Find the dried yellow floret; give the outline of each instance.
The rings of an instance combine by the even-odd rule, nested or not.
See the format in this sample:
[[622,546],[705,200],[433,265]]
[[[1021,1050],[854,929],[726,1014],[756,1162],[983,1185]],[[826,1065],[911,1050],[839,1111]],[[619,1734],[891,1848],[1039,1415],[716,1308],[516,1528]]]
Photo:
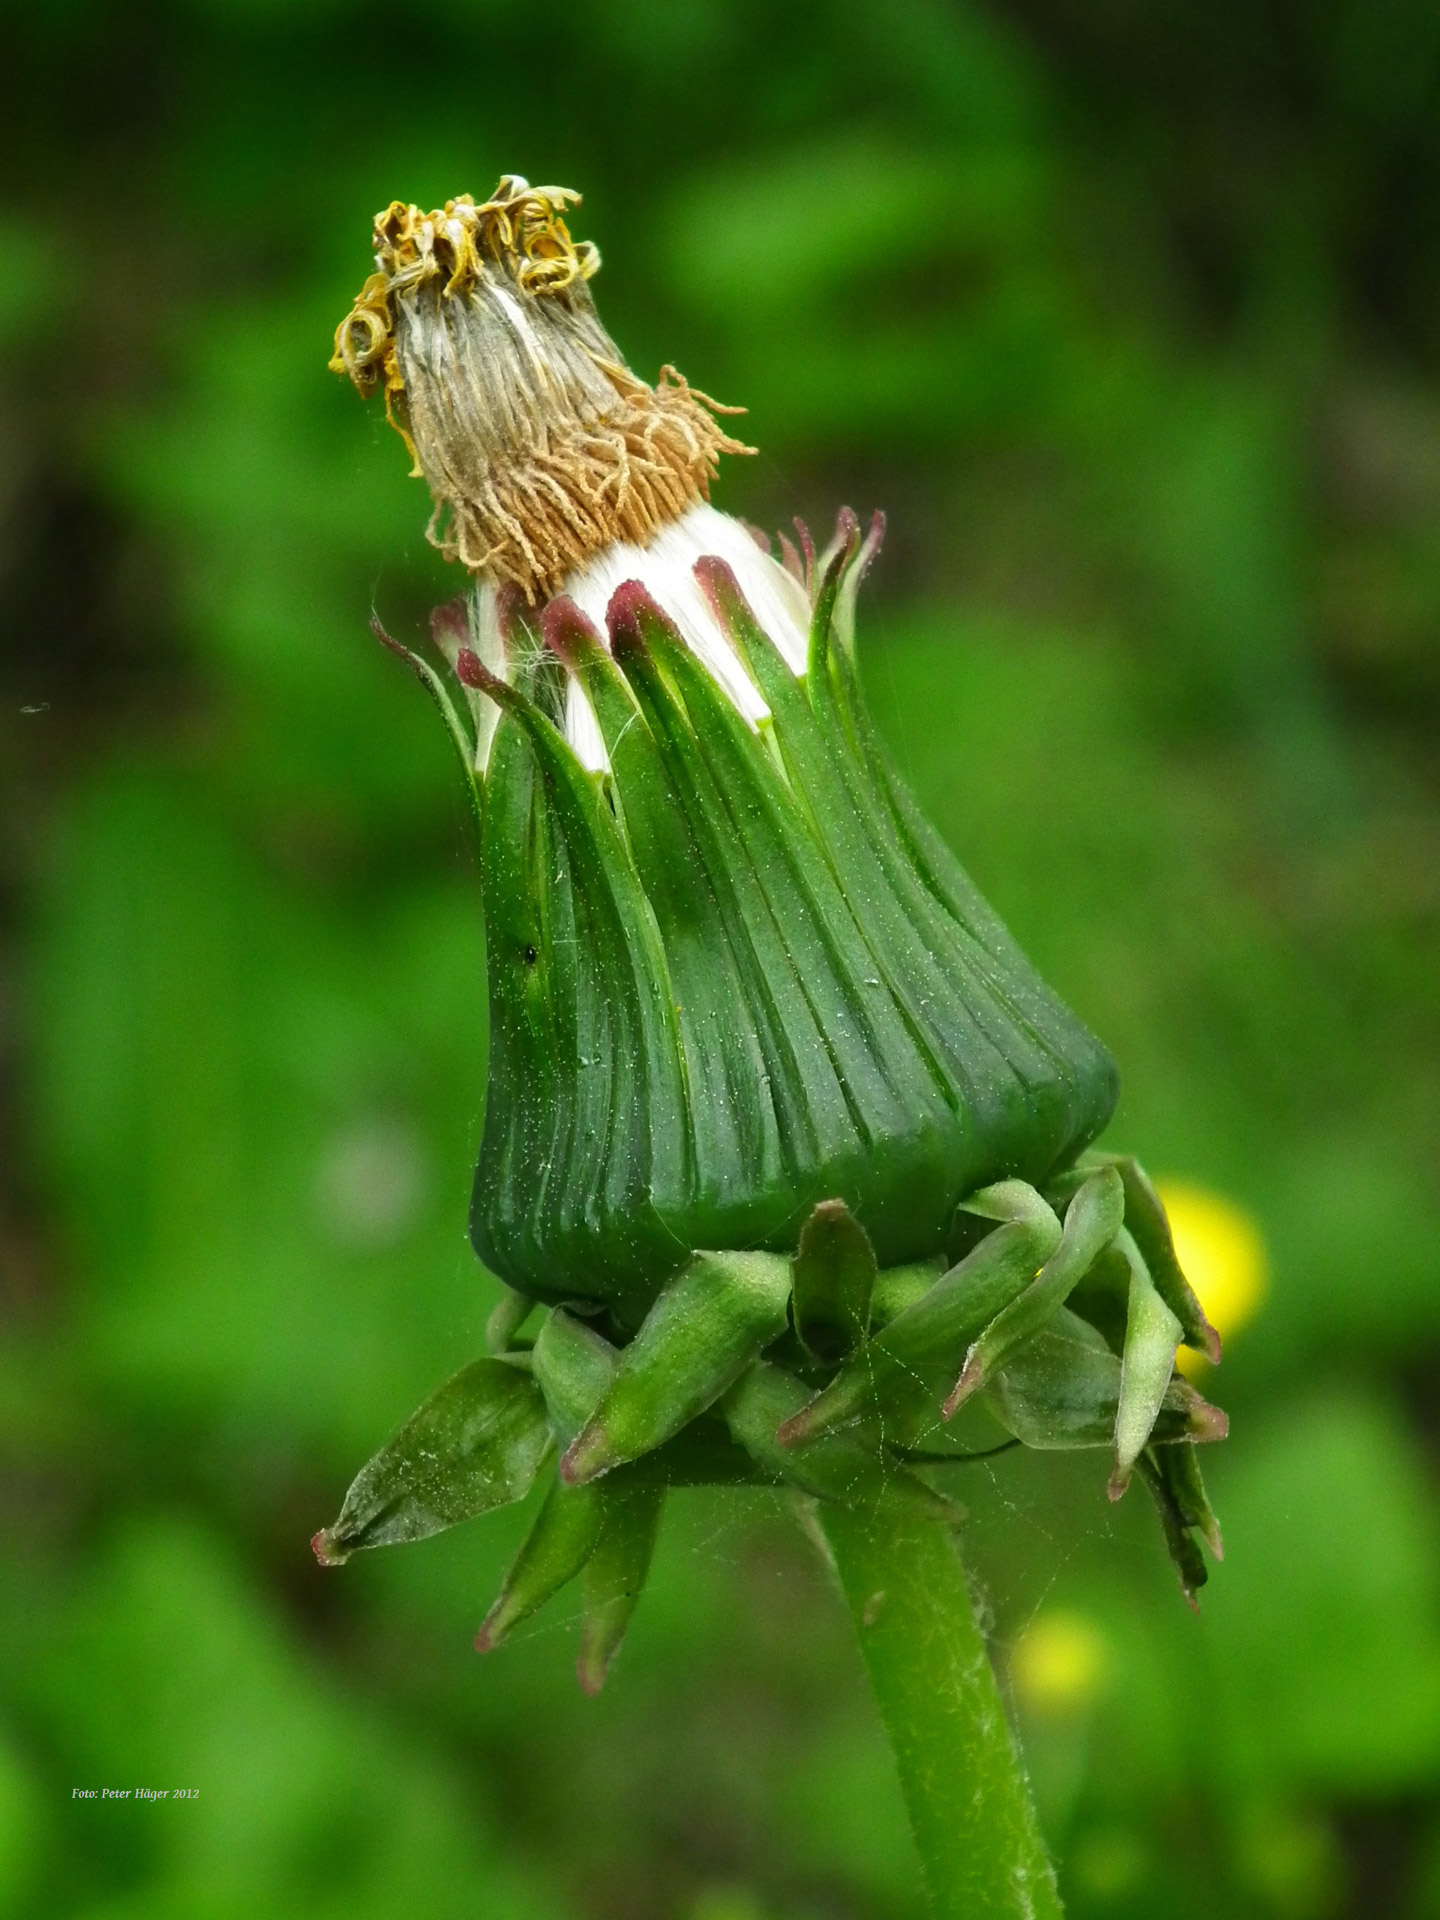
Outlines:
[[429,213],[396,200],[375,218],[375,268],[337,332],[331,366],[368,395],[383,387],[388,417],[403,437],[435,501],[427,536],[448,556],[499,583],[513,583],[533,604],[549,597],[588,557],[619,541],[640,545],[707,495],[721,454],[752,451],[722,431],[714,415],[734,412],[693,389],[668,365],[653,388],[634,374],[599,321],[586,284],[601,264],[593,244],[573,241],[562,214],[580,196],[559,186],[535,188],[508,174],[483,205],[464,195]]

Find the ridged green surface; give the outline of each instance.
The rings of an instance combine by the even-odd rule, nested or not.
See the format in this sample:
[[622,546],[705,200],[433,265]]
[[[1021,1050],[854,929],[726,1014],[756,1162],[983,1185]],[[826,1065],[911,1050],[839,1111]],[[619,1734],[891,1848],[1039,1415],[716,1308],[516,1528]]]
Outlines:
[[633,1321],[693,1248],[765,1247],[788,1252],[813,1204],[836,1195],[849,1203],[884,1267],[934,1253],[963,1194],[1007,1174],[1040,1181],[1098,1134],[1113,1108],[1117,1075],[1108,1055],[1040,979],[900,788],[873,735],[833,614],[848,554],[840,557],[818,595],[807,675],[799,680],[754,620],[723,562],[701,562],[702,582],[773,712],[758,732],[744,721],[641,588],[622,588],[611,608],[611,658],[566,602],[548,610],[546,632],[588,691],[612,760],[608,778],[587,773],[543,710],[543,687],[508,696],[486,773],[483,842],[491,1017],[490,1079],[470,1227],[479,1256],[511,1285],[545,1299],[595,1297]]

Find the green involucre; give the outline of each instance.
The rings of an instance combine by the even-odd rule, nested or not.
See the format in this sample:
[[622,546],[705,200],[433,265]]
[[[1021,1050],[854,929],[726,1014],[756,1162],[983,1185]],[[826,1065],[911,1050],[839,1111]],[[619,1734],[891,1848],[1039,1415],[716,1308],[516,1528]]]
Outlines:
[[[570,602],[551,602],[531,663],[510,686],[484,679],[504,707],[483,778],[482,860],[488,947],[491,1047],[485,1125],[470,1216],[475,1250],[510,1285],[542,1300],[593,1298],[632,1327],[695,1248],[793,1250],[798,1227],[819,1200],[842,1197],[868,1235],[882,1268],[936,1253],[962,1196],[1007,1174],[1040,1183],[1099,1134],[1115,1103],[1112,1059],[1041,980],[898,787],[870,728],[836,613],[857,548],[851,538],[817,592],[807,673],[798,678],[756,621],[723,561],[701,560],[695,574],[772,712],[757,729],[740,715],[640,585],[629,583],[611,601],[609,652]],[[585,689],[609,754],[609,773],[587,772],[557,725],[561,658]]]

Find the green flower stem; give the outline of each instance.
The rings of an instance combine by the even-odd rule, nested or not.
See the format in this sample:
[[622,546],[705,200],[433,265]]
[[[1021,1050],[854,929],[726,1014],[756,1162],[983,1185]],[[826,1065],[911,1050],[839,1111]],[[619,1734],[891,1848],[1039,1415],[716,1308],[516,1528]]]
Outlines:
[[863,1513],[826,1503],[819,1510],[896,1761],[936,1920],[1052,1920],[1061,1913],[1054,1872],[1046,1853],[1025,1775],[973,1609],[952,1530],[885,1502],[878,1510]]

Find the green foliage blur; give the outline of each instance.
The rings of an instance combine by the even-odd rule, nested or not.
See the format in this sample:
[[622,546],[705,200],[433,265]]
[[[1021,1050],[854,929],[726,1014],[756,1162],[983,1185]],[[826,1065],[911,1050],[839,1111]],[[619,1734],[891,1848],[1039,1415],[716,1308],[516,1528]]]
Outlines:
[[[422,541],[428,502],[379,412],[324,370],[332,331],[367,271],[370,216],[393,196],[432,205],[511,171],[584,189],[574,229],[602,247],[601,312],[639,371],[673,360],[702,390],[745,405],[758,459],[730,462],[717,503],[765,523],[886,506],[892,537],[861,603],[864,672],[905,775],[1045,972],[1118,1054],[1126,1089],[1111,1139],[1248,1209],[1270,1247],[1272,1290],[1213,1383],[1233,1436],[1206,1459],[1229,1550],[1192,1618],[1139,1494],[1110,1509],[1102,1458],[1005,1456],[960,1488],[999,1662],[1046,1621],[1088,1651],[1066,1684],[1016,1702],[1045,1819],[1075,1916],[1440,1916],[1440,37],[1423,0],[1176,0],[1169,7],[970,0],[590,0],[548,11],[492,0],[365,8],[343,0],[56,0],[5,10],[0,277],[0,1267],[0,1914],[18,1920],[911,1920],[921,1901],[897,1791],[839,1602],[792,1523],[763,1498],[676,1496],[637,1625],[599,1702],[578,1696],[567,1602],[483,1662],[468,1645],[527,1515],[506,1513],[327,1575],[307,1551],[359,1464],[437,1381],[476,1353],[493,1291],[463,1237],[486,1058],[479,898],[450,751],[420,692],[366,633],[372,606],[407,637],[458,583]],[[73,1788],[199,1788],[194,1801],[76,1801]]]

